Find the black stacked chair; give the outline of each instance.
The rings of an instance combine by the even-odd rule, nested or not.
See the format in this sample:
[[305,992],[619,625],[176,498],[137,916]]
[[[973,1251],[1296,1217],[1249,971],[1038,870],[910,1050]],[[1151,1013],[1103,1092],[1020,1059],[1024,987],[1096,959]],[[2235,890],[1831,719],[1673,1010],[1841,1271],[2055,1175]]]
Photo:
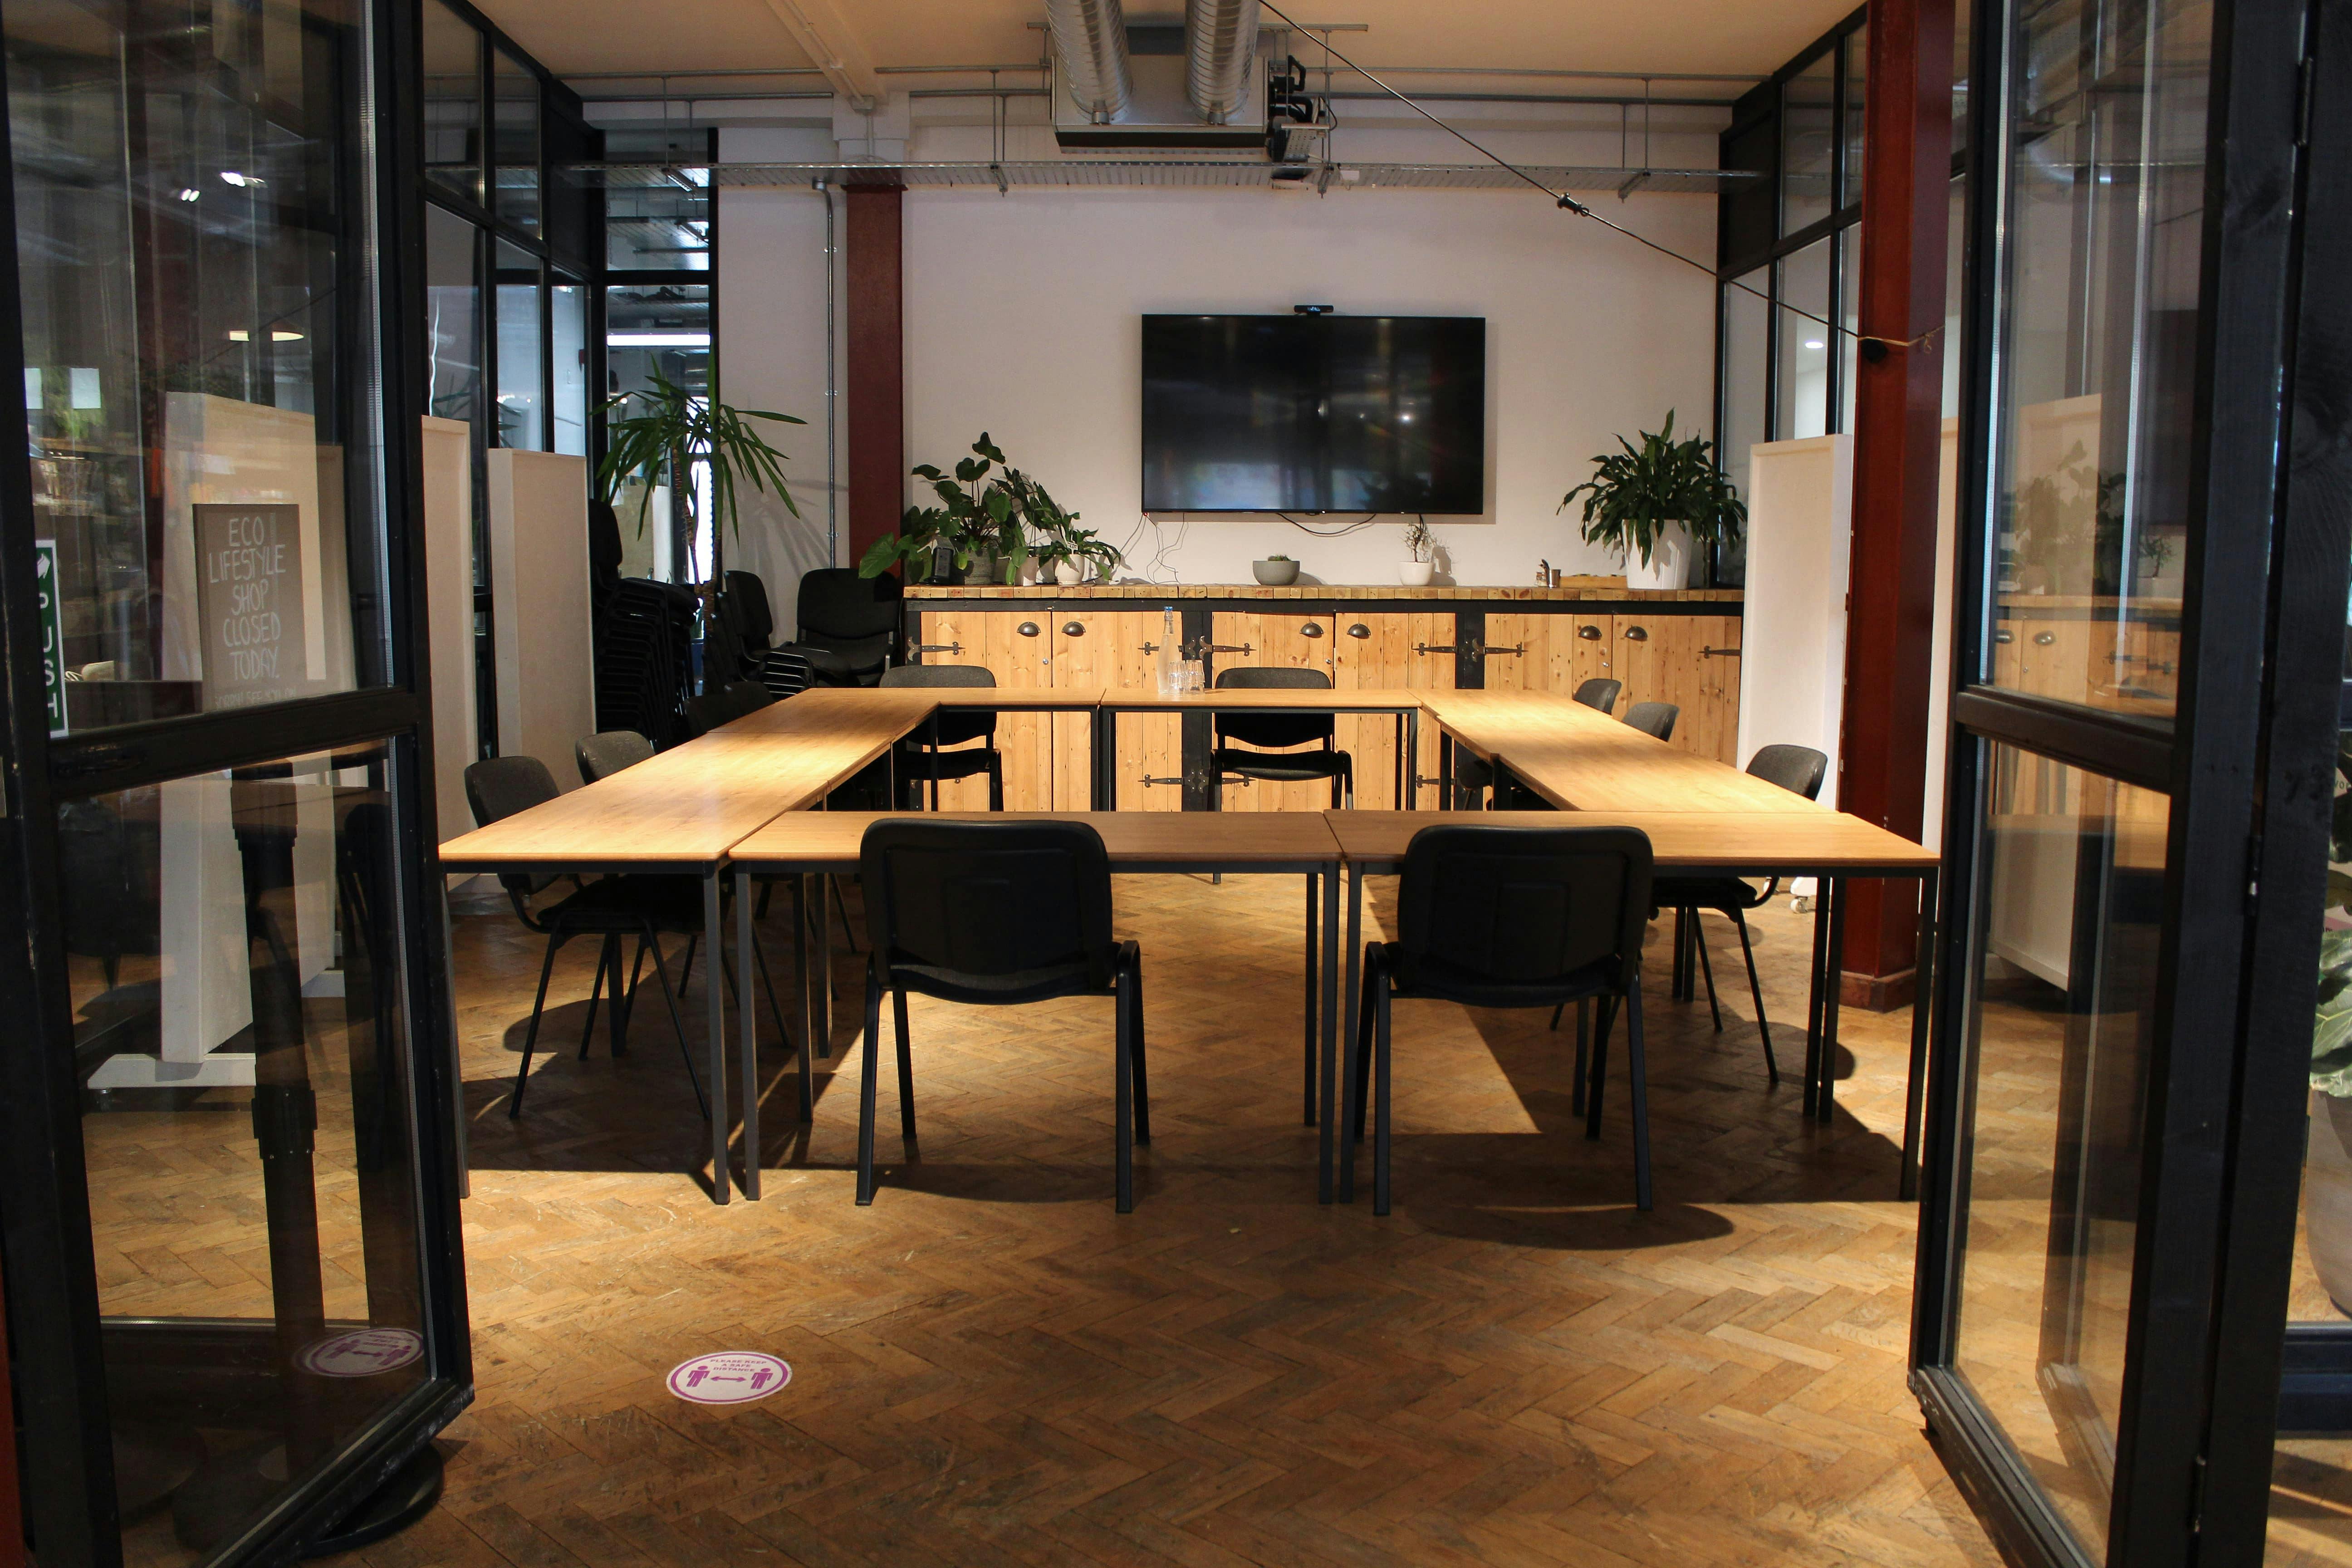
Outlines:
[[810,684],[824,686],[874,686],[898,652],[902,626],[903,584],[893,575],[866,578],[849,568],[823,568],[803,574],[798,589],[796,613],[798,629],[794,640],[781,650],[805,662]]
[[688,694],[690,643],[697,602],[691,589],[646,579],[626,579],[614,585],[597,626],[595,681],[596,722],[600,730],[635,730],[660,749],[683,739],[683,707]]
[[583,784],[594,784],[655,755],[653,744],[642,734],[633,731],[610,731],[591,735],[575,743],[575,761]]
[[724,596],[746,659],[746,674],[757,668],[771,648],[774,629],[772,609],[762,580],[757,574],[731,569],[724,574]]
[[[990,811],[1003,811],[1003,758],[994,742],[998,716],[993,710],[941,710],[921,729],[900,742],[898,775],[907,798],[898,804],[911,809],[922,809],[922,783],[929,782],[929,810],[939,810],[939,782],[983,774],[988,778]],[[997,683],[993,673],[982,667],[942,665],[902,665],[884,670],[879,684],[887,688],[994,688]]]
[[[595,936],[604,945],[579,1053],[584,1060],[592,1039],[596,1008],[609,974],[613,994],[612,1047],[621,1055],[626,1009],[619,956],[621,939],[633,935],[639,939],[639,963],[650,946],[683,1058],[705,1119],[709,1113],[675,1002],[671,996],[659,938],[664,934],[698,934],[704,924],[699,882],[689,876],[635,875],[606,878],[587,885],[552,905],[534,912],[529,901],[558,880],[552,876],[506,874],[499,878],[525,927],[549,937],[542,969],[509,1113],[519,1118],[555,955],[563,943],[576,937]],[[544,763],[530,756],[506,756],[470,763],[463,773],[469,804],[478,826],[488,825],[557,797],[559,792]]]
[[1611,714],[1622,690],[1622,682],[1612,679],[1595,678],[1580,682],[1573,695],[1573,700],[1596,710],[1604,714]]
[[[1213,776],[1233,775],[1262,782],[1281,783],[1330,779],[1333,808],[1353,805],[1352,760],[1349,752],[1335,750],[1336,722],[1332,714],[1270,714],[1219,712],[1213,718],[1215,745],[1210,763]],[[1239,668],[1220,672],[1215,682],[1218,689],[1330,689],[1332,683],[1327,673],[1304,668]],[[1311,745],[1320,742],[1319,750],[1304,752],[1276,749]]]
[[1646,701],[1633,704],[1628,710],[1625,724],[1663,742],[1670,741],[1679,716],[1679,705],[1660,701]]
[[[1722,1019],[1699,911],[1711,910],[1732,921],[1739,933],[1770,1083],[1778,1085],[1779,1076],[1745,912],[1765,906],[1777,893],[1780,882],[1775,878],[1759,893],[1748,881],[1733,877],[1668,877],[1654,879],[1653,899],[1655,909],[1675,910],[1677,924],[1677,952],[1692,946],[1705,978],[1715,1030],[1721,1031]],[[1826,776],[1827,757],[1822,752],[1801,745],[1776,744],[1761,747],[1751,759],[1747,773],[1808,798],[1816,800]],[[1687,994],[1687,975],[1676,974],[1678,994]]]
[[[1421,829],[1407,847],[1399,893],[1399,941],[1367,944],[1358,1037],[1349,1058],[1344,1099],[1353,1111],[1343,1163],[1343,1194],[1352,1189],[1353,1144],[1362,1137],[1367,1065],[1372,1080],[1375,1214],[1387,1215],[1391,1206],[1391,1001],[1394,997],[1439,999],[1478,1007],[1553,1007],[1598,998],[1600,1017],[1585,1099],[1588,1138],[1598,1139],[1607,1041],[1615,1010],[1626,1014],[1637,1205],[1652,1207],[1640,967],[1643,940],[1652,905],[1653,854],[1647,837],[1634,828],[1442,826]],[[1580,1048],[1580,1079],[1587,1067]]]
[[874,1151],[881,1001],[886,991],[894,1000],[901,1134],[911,1152],[916,1139],[906,995],[910,992],[975,1005],[1013,1005],[1066,996],[1107,995],[1117,997],[1115,1058],[1115,1195],[1118,1213],[1133,1210],[1132,1144],[1150,1142],[1139,946],[1113,936],[1109,863],[1101,837],[1091,826],[1076,822],[954,822],[913,818],[876,821],[863,835],[860,864],[871,950],[865,1017],[856,1203],[871,1204],[876,1187]]

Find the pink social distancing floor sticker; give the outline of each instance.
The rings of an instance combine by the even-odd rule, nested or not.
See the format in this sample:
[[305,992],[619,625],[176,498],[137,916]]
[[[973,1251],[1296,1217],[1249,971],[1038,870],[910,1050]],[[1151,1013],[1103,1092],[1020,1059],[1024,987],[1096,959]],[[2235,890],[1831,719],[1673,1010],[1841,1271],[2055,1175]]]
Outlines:
[[668,1391],[683,1400],[708,1405],[732,1405],[760,1399],[785,1386],[792,1378],[791,1368],[778,1357],[757,1352],[719,1352],[695,1357],[678,1364],[667,1376]]

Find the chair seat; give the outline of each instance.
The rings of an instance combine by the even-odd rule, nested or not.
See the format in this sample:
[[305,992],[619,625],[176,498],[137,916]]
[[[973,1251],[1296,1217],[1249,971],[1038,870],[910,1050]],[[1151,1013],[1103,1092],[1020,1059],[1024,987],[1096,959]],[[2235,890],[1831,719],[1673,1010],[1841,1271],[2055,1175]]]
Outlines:
[[1392,980],[1392,993],[1399,997],[1446,1000],[1465,1005],[1501,1008],[1538,1008],[1592,997],[1617,991],[1620,984],[1613,961],[1586,965],[1567,974],[1534,983],[1498,983],[1489,976],[1459,970],[1441,960],[1429,957],[1411,959],[1399,942],[1382,945]]
[[1760,906],[1764,900],[1750,884],[1733,877],[1673,877],[1660,876],[1654,880],[1652,893],[1654,904],[1658,909],[1696,908],[1724,911],[1753,910]]
[[887,967],[890,986],[950,1001],[983,1005],[1018,1005],[1066,996],[1109,994],[1094,979],[1099,965],[1082,957],[1066,963],[996,974],[975,974],[930,965],[894,963]]
[[887,665],[887,652],[866,660],[823,646],[805,644],[790,644],[781,650],[798,657],[805,661],[812,674],[823,682],[837,684],[847,682],[865,683],[878,679],[880,673]]
[[986,747],[933,750],[912,744],[905,744],[900,747],[899,763],[902,776],[927,781],[936,776],[940,779],[960,779],[990,773],[993,758],[1002,755]]
[[635,932],[649,919],[657,931],[694,934],[704,930],[704,910],[700,879],[680,875],[634,874],[601,879],[538,914],[543,923],[574,933]]
[[1212,770],[1266,782],[1303,782],[1346,776],[1351,765],[1348,752],[1318,751],[1291,753],[1219,748],[1212,755]]

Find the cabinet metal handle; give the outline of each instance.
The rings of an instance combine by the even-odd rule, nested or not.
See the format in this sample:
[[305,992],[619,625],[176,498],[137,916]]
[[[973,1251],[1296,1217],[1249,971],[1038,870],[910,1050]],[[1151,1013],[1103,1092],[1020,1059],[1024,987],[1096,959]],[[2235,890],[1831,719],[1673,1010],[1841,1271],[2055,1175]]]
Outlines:
[[1724,657],[1736,658],[1741,657],[1741,648],[1735,647],[1703,647],[1702,653],[1705,658]]
[[1024,621],[1017,626],[1015,629],[1018,634],[1026,637],[1034,637],[1040,635],[1041,628],[1035,622]]
[[1254,652],[1254,645],[1247,643],[1241,645],[1216,645],[1210,641],[1200,644],[1201,657],[1217,653],[1238,653],[1247,657]]
[[1648,634],[1644,626],[1635,626],[1626,629],[1624,636],[1628,640],[1640,641],[1648,641]]
[[2056,640],[2054,633],[2046,631],[2034,634],[2033,642],[2037,647],[2047,647],[2053,645]]
[[915,650],[919,654],[936,652],[946,652],[961,656],[963,650],[962,645],[959,641],[943,645],[918,644]]
[[1309,621],[1301,626],[1299,636],[1313,638],[1318,638],[1324,635],[1320,623]]
[[1993,640],[1997,645],[2007,646],[2014,642],[2014,633],[2008,629],[1998,629],[1993,635]]
[[1482,657],[1488,657],[1500,655],[1514,656],[1524,655],[1525,644],[1507,647],[1491,646],[1483,646],[1474,650]]
[[1587,624],[1577,627],[1576,634],[1578,637],[1587,640],[1599,640],[1603,636],[1599,626]]
[[1370,635],[1370,628],[1360,621],[1348,626],[1346,635],[1358,639],[1369,638]]
[[1458,656],[1465,650],[1462,645],[1431,645],[1423,643],[1414,645],[1414,652],[1419,655],[1440,654],[1450,654]]
[[1083,623],[1074,620],[1065,624],[1061,629],[1064,635],[1076,637],[1085,635],[1086,628]]

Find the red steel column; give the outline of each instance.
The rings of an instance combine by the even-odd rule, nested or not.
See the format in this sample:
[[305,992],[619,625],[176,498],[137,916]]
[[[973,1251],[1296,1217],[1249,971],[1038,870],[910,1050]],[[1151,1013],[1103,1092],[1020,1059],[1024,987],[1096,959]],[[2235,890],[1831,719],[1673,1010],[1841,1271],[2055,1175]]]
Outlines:
[[846,306],[845,429],[848,514],[846,563],[854,566],[875,540],[898,529],[903,509],[908,468],[905,447],[902,193],[898,187],[847,185],[845,254]]
[[[1857,386],[1848,646],[1839,800],[1843,808],[1907,837],[1922,830],[1933,629],[1943,354],[1957,346],[1944,343],[1955,0],[1873,0],[1870,5],[1861,253],[1860,325],[1864,340]],[[1855,881],[1847,906],[1843,995],[1851,1004],[1882,1010],[1907,1004],[1916,974],[1916,884]]]

